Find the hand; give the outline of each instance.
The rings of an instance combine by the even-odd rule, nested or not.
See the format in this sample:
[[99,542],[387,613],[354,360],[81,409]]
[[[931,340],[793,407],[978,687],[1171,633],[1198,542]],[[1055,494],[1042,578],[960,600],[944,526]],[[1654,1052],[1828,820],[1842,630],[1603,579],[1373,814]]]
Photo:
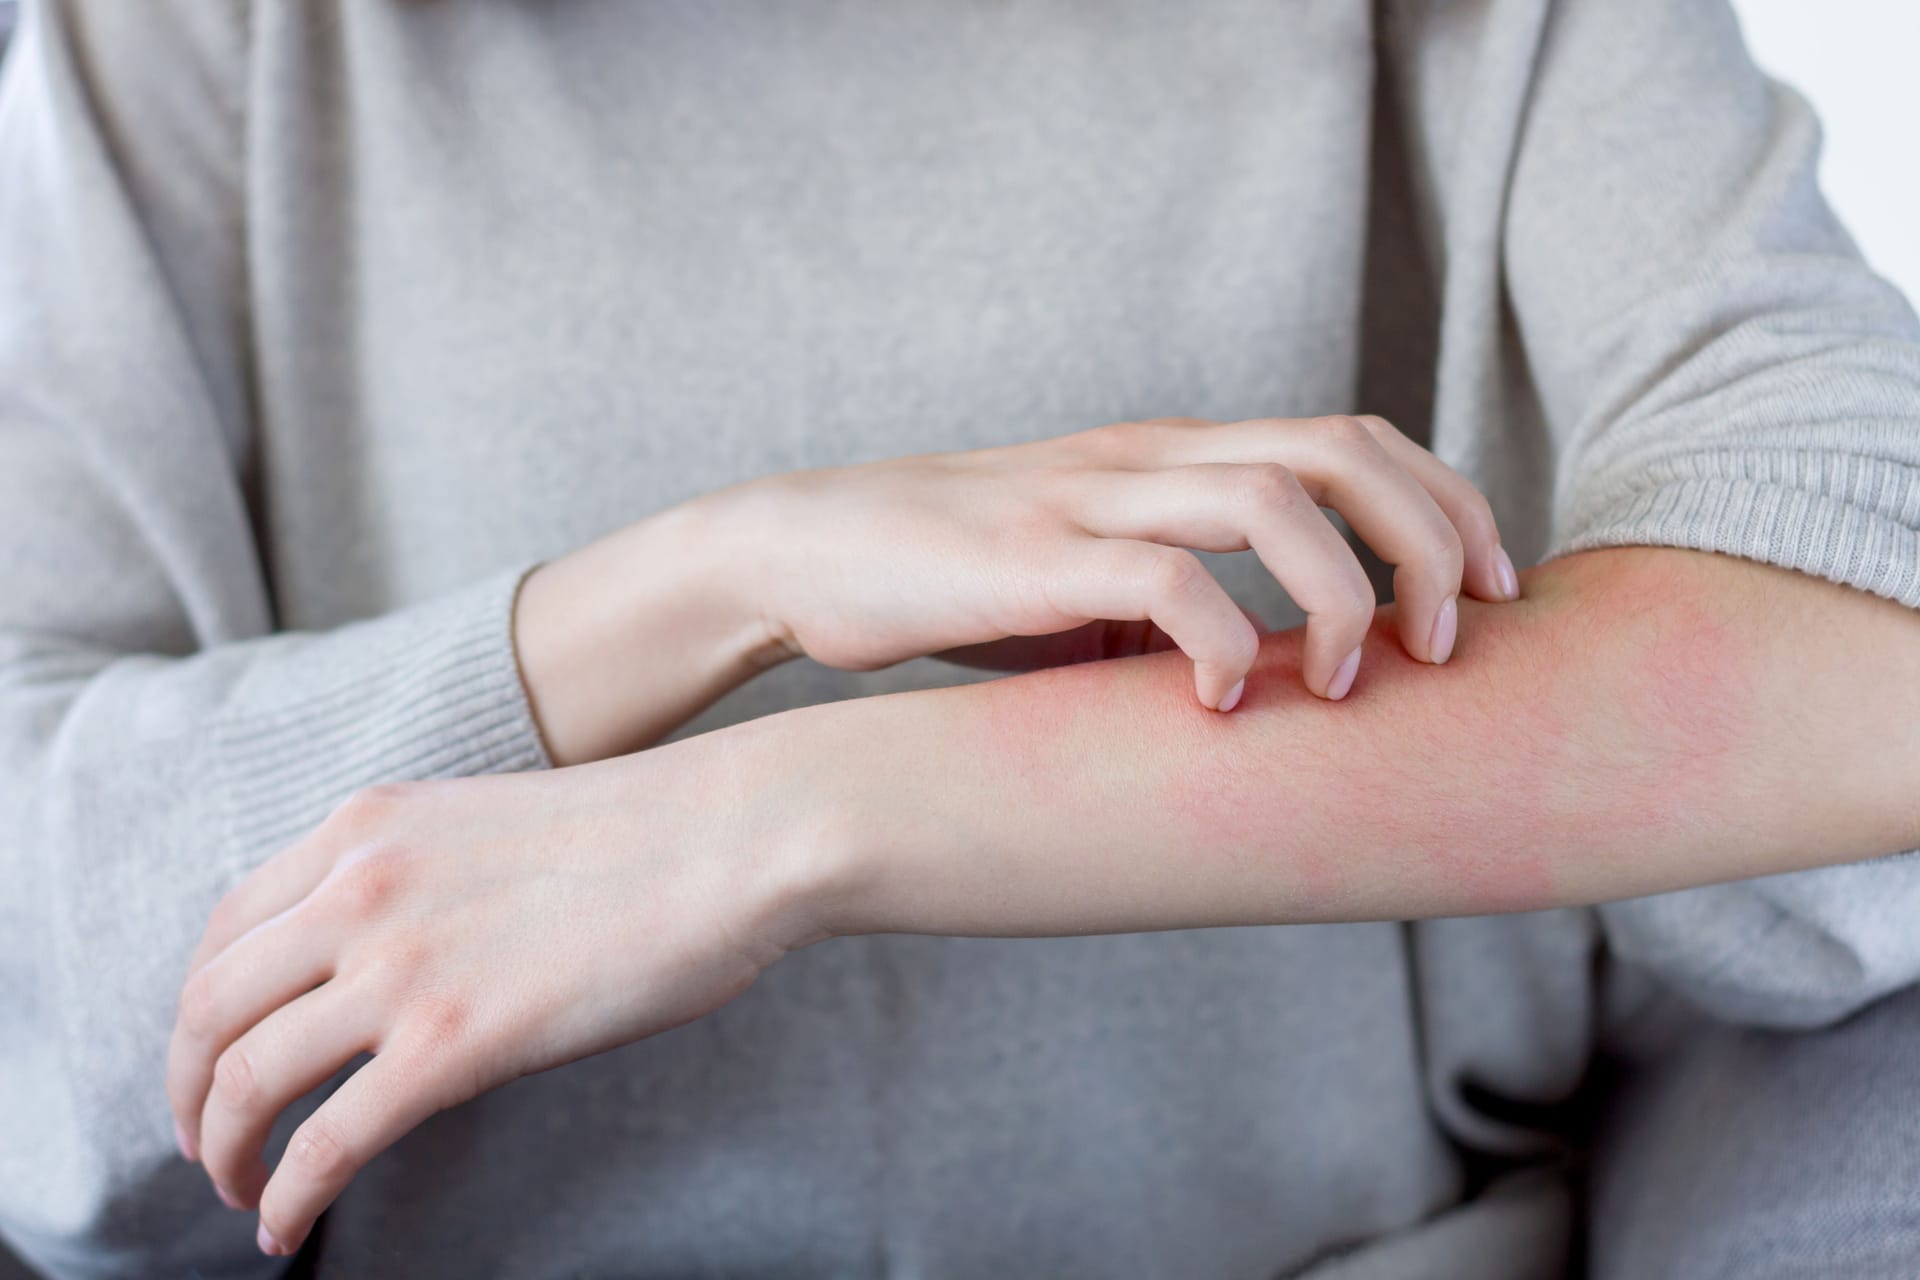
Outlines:
[[[731,790],[739,732],[666,746],[642,755],[559,771],[385,786],[357,794],[311,835],[261,866],[219,904],[191,966],[170,1048],[167,1085],[184,1155],[199,1159],[229,1206],[259,1209],[262,1250],[289,1254],[361,1167],[426,1117],[515,1078],[615,1047],[699,1017],[738,995],[778,956],[817,937],[801,912],[801,880],[787,832],[756,820],[779,785],[765,778]],[[278,1114],[365,1051],[374,1054],[297,1129],[271,1177],[260,1153]],[[757,803],[715,803],[736,794]]]
[[1191,657],[1199,703],[1225,711],[1237,706],[1259,633],[1189,550],[1254,550],[1310,618],[1302,675],[1311,692],[1337,700],[1351,688],[1375,599],[1356,556],[1318,508],[1331,505],[1387,561],[1394,564],[1398,633],[1411,656],[1442,663],[1452,652],[1461,589],[1488,602],[1515,599],[1519,587],[1486,501],[1467,481],[1378,417],[1339,417],[1216,424],[1181,418],[1117,424],[1038,443],[770,477],[719,491],[652,515],[542,566],[527,578],[514,609],[514,639],[529,702],[552,762],[565,766],[640,751],[764,668],[802,654],[843,669],[874,669],[923,654],[1014,670],[1179,647]]
[[[750,568],[750,593],[777,642],[830,666],[859,670],[975,645],[964,658],[1029,667],[1056,657],[1112,656],[1093,620],[1148,622],[1192,658],[1199,702],[1225,712],[1237,704],[1258,645],[1258,631],[1190,550],[1253,550],[1309,617],[1302,675],[1311,692],[1336,700],[1350,689],[1374,610],[1374,592],[1355,554],[1319,508],[1332,506],[1395,571],[1399,636],[1409,654],[1423,662],[1445,662],[1453,648],[1460,590],[1492,602],[1516,598],[1517,580],[1485,499],[1463,478],[1378,417],[1337,417],[1214,424],[1185,418],[1123,423],[1035,443],[770,477],[716,495],[740,544],[731,561]],[[1150,631],[1136,629],[1126,648],[1159,648]],[[1057,647],[1005,638],[1063,635]]]

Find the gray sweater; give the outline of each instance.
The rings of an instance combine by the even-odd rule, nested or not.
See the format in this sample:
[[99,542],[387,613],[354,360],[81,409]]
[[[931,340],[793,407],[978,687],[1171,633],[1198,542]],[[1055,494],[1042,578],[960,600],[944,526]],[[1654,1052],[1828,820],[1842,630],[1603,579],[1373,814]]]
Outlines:
[[[1482,485],[1522,561],[1608,544],[1670,544],[1766,560],[1920,606],[1920,325],[1898,292],[1866,270],[1815,189],[1816,125],[1802,101],[1757,74],[1722,6],[1666,0],[1278,0],[631,2],[72,0],[28,6],[0,99],[0,1233],[50,1271],[81,1276],[244,1275],[273,1269],[171,1144],[161,1069],[179,981],[210,906],[253,867],[365,783],[544,767],[509,645],[509,596],[529,565],[698,492],[772,470],[1031,439],[1125,418],[1385,412]],[[677,1275],[1525,1277],[1557,1274],[1572,1244],[1569,1102],[1595,1054],[1692,1014],[1783,1028],[1823,1025],[1920,976],[1920,865],[1906,856],[1599,908],[1424,923],[1201,931],[1060,940],[842,938],[796,954],[721,1012],[655,1039],[517,1083],[422,1125],[349,1188],[316,1235],[320,1276]],[[923,662],[865,677],[794,664],[728,697],[689,732],[807,702],[963,678]],[[1221,563],[1237,595],[1281,624],[1300,617],[1242,556]]]

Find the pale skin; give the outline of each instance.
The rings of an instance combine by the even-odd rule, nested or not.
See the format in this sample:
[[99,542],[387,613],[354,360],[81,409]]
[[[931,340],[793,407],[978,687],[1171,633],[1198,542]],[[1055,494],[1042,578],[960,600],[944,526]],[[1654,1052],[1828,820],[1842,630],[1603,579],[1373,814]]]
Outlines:
[[[1049,666],[1066,657],[1113,656],[1116,642],[1151,647],[1168,636],[1191,657],[1197,701],[1229,711],[1254,658],[1260,634],[1188,550],[1253,550],[1309,617],[1303,681],[1312,692],[1337,701],[1357,676],[1359,647],[1373,616],[1374,593],[1356,557],[1318,507],[1336,509],[1394,571],[1403,647],[1416,660],[1444,662],[1457,635],[1457,596],[1510,601],[1518,583],[1485,499],[1466,480],[1376,415],[1217,423],[1179,417],[1120,423],[1034,443],[777,476],[721,492],[629,527],[539,571],[522,592],[517,640],[524,674],[555,763],[578,763],[646,747],[757,670],[800,654],[845,670],[870,670],[938,651],[993,668]],[[1152,623],[1128,634],[1082,630],[1092,621]]]
[[[1401,603],[1365,612],[1355,632],[1337,613],[1259,640],[1242,665],[1189,629],[1181,648],[962,686],[806,708],[630,755],[699,706],[686,689],[650,699],[642,676],[600,677],[601,698],[546,678],[619,651],[595,626],[624,552],[652,546],[644,524],[544,568],[523,589],[518,632],[529,689],[559,767],[551,772],[393,785],[362,792],[307,838],[267,862],[220,903],[191,965],[167,1079],[182,1143],[232,1205],[259,1210],[263,1249],[290,1252],[362,1166],[427,1116],[518,1077],[625,1044],[711,1012],[789,951],[845,933],[1051,935],[1246,924],[1403,919],[1590,903],[1920,847],[1920,619],[1892,603],[1786,571],[1696,552],[1634,549],[1582,553],[1528,572],[1521,601],[1506,604],[1496,532],[1454,490],[1440,502],[1426,461],[1405,468],[1454,529],[1459,569],[1399,559]],[[995,614],[1000,631],[920,625],[969,579],[964,556],[921,610],[850,594],[815,612],[791,603],[848,585],[799,576],[776,554],[767,566],[806,590],[659,611],[714,643],[689,686],[716,692],[796,647],[856,666],[998,641],[1048,619]],[[1099,487],[1024,481],[1077,475],[1074,464],[1007,469],[1005,457],[970,473],[970,463],[813,477],[674,518],[682,535],[727,510],[779,515],[783,538],[807,485],[826,486],[822,518],[854,539],[919,512],[973,512],[998,529],[1009,516],[940,488],[969,473],[1053,511]],[[1220,502],[1211,527],[1112,515],[1127,539],[1256,543],[1246,504]],[[260,1155],[274,1117],[363,1051],[375,1054],[297,1130],[275,1170]],[[1085,653],[1093,610],[1052,615],[1061,655]],[[969,538],[951,523],[940,536],[989,561],[1029,544]],[[1182,422],[1134,437],[1228,438],[1230,427]],[[1146,594],[1113,613],[1161,619],[1151,575]],[[1431,645],[1446,600],[1453,600],[1459,641]],[[1361,648],[1357,677],[1335,684],[1350,640]],[[1293,591],[1302,570],[1278,553],[1268,559]],[[730,557],[743,545],[719,535],[693,544]],[[1059,538],[1093,537],[1077,506]],[[646,625],[618,608],[604,610],[609,627]],[[1235,630],[1217,608],[1206,616],[1221,637]],[[1166,647],[1139,628],[1125,645]],[[1336,491],[1306,478],[1310,501]]]

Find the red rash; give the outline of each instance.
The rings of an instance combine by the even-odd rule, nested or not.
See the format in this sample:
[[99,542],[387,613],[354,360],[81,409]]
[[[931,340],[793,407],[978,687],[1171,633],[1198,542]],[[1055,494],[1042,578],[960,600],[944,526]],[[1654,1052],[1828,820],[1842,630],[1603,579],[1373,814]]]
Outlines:
[[1737,631],[1683,598],[1666,602],[1656,619],[1647,615],[1622,642],[1628,662],[1617,718],[1628,734],[1609,742],[1616,752],[1609,775],[1614,782],[1612,813],[1621,836],[1643,836],[1726,814],[1734,759],[1751,732],[1749,702],[1753,685],[1751,649]]
[[1046,791],[1050,786],[1050,772],[1057,767],[1061,745],[1080,742],[1087,697],[1092,690],[1077,665],[1024,674],[981,686],[986,694],[987,748],[1011,778],[1021,779],[1031,791]]
[[[1312,785],[1306,777],[1290,777],[1281,762],[1261,748],[1262,728],[1276,708],[1285,705],[1307,714],[1326,705],[1307,691],[1301,680],[1299,634],[1290,632],[1267,636],[1247,683],[1247,691],[1236,711],[1223,715],[1206,710],[1193,698],[1164,712],[1179,730],[1166,736],[1175,744],[1157,795],[1157,808],[1178,818],[1185,835],[1208,853],[1247,869],[1271,860],[1282,833],[1298,832],[1298,820],[1313,809],[1294,801],[1292,793],[1297,786]],[[1337,847],[1325,839],[1287,840],[1287,860],[1297,879],[1296,892],[1300,919],[1336,919],[1348,877],[1341,869]]]
[[1738,634],[1694,603],[1665,593],[1656,609],[1559,595],[1510,606],[1465,605],[1459,651],[1438,668],[1408,658],[1385,611],[1374,623],[1355,688],[1342,703],[1325,703],[1301,686],[1299,631],[1267,636],[1239,709],[1224,715],[1201,708],[1193,694],[1190,663],[1180,654],[1064,668],[1002,682],[987,707],[990,747],[1031,797],[1059,805],[1062,777],[1083,766],[1057,754],[1063,743],[1082,751],[1103,736],[1150,749],[1139,763],[1154,781],[1139,789],[1103,794],[1097,778],[1075,777],[1100,829],[1134,820],[1143,836],[1207,854],[1221,874],[1246,878],[1250,891],[1286,893],[1289,919],[1310,921],[1536,910],[1588,898],[1591,884],[1618,885],[1600,861],[1726,813],[1731,761],[1748,729],[1746,651]]
[[1268,637],[1241,709],[1226,717],[1210,716],[1197,707],[1180,719],[1192,748],[1168,769],[1158,798],[1200,846],[1243,868],[1281,857],[1298,877],[1297,920],[1378,919],[1386,902],[1417,906],[1423,914],[1469,914],[1536,909],[1558,902],[1547,853],[1562,825],[1550,815],[1556,804],[1551,770],[1539,767],[1568,736],[1556,710],[1542,699],[1517,708],[1498,696],[1492,670],[1504,646],[1462,644],[1458,657],[1441,668],[1408,658],[1385,614],[1373,630],[1354,689],[1341,703],[1325,703],[1300,686],[1298,633]]
[[[1691,603],[1668,599],[1659,610],[1637,610],[1604,627],[1566,608],[1476,610],[1455,659],[1438,669],[1408,658],[1384,617],[1375,625],[1354,690],[1340,705],[1320,702],[1298,686],[1298,636],[1270,637],[1242,709],[1229,717],[1186,716],[1198,748],[1167,773],[1161,802],[1210,848],[1236,862],[1282,854],[1299,874],[1302,918],[1374,917],[1382,901],[1404,903],[1430,914],[1475,914],[1542,909],[1569,901],[1581,866],[1724,809],[1730,758],[1747,730],[1738,635]],[[1260,744],[1229,741],[1262,734]]]

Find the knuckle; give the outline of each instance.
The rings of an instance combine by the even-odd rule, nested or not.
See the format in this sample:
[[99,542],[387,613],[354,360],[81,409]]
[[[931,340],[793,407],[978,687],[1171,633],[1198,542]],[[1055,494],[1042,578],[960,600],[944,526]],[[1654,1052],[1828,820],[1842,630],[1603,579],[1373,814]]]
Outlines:
[[235,1044],[222,1053],[216,1062],[214,1072],[214,1090],[224,1105],[237,1112],[249,1112],[257,1106],[261,1097],[261,1086],[254,1065],[245,1049],[240,1044]]
[[304,1178],[323,1185],[334,1185],[352,1170],[351,1151],[332,1125],[316,1115],[301,1125],[289,1143],[284,1158]]
[[217,988],[217,981],[210,967],[203,967],[187,979],[182,989],[178,1009],[178,1019],[182,1029],[193,1038],[204,1040],[217,1034],[219,1030],[220,995]]
[[1457,576],[1464,562],[1464,549],[1460,534],[1449,521],[1441,520],[1430,536],[1425,551],[1426,558],[1444,571]]
[[1369,414],[1354,415],[1355,420],[1377,440],[1383,437],[1397,436],[1401,434],[1396,426],[1380,415]]
[[1190,598],[1203,588],[1207,573],[1200,561],[1188,551],[1170,550],[1152,557],[1148,574],[1148,587],[1154,598],[1161,600],[1177,600]]
[[1489,501],[1478,489],[1471,489],[1468,497],[1462,502],[1459,514],[1460,527],[1458,531],[1463,538],[1490,545],[1499,541],[1497,522]]
[[1377,603],[1372,586],[1363,573],[1356,568],[1354,572],[1344,578],[1340,592],[1334,603],[1335,612],[1344,617],[1363,620],[1370,618]]
[[1276,463],[1251,464],[1241,469],[1240,480],[1243,498],[1254,510],[1261,513],[1288,512],[1296,509],[1306,498],[1304,489],[1295,473],[1286,466]]
[[1316,438],[1318,447],[1332,469],[1346,471],[1378,470],[1398,465],[1380,442],[1353,417],[1343,416],[1323,421],[1333,424],[1322,428]]
[[373,845],[352,855],[337,866],[330,877],[334,882],[334,892],[349,913],[361,918],[378,915],[390,908],[408,884],[411,875],[408,858],[403,850],[389,845]]
[[409,1036],[417,1052],[433,1057],[450,1052],[466,1042],[474,1022],[474,1008],[465,997],[444,993],[417,995],[410,1001],[405,1018]]
[[224,895],[216,904],[208,916],[207,933],[229,937],[237,932],[237,928],[241,923],[240,914],[242,903],[237,890]]
[[1131,423],[1110,423],[1073,432],[1063,438],[1062,443],[1075,446],[1083,452],[1098,456],[1103,456],[1117,447]]
[[1327,447],[1349,454],[1370,456],[1379,450],[1378,443],[1359,418],[1349,414],[1326,415],[1315,420],[1316,431]]
[[1258,657],[1260,642],[1258,633],[1250,623],[1235,631],[1224,656],[1227,662],[1236,668],[1251,668]]
[[391,817],[406,799],[409,789],[405,783],[389,782],[370,785],[356,790],[338,805],[331,816],[333,824],[350,832],[371,831]]
[[1148,450],[1156,439],[1167,429],[1163,423],[1152,421],[1124,421],[1101,426],[1084,433],[1097,456],[1107,459],[1115,459],[1135,457]]

